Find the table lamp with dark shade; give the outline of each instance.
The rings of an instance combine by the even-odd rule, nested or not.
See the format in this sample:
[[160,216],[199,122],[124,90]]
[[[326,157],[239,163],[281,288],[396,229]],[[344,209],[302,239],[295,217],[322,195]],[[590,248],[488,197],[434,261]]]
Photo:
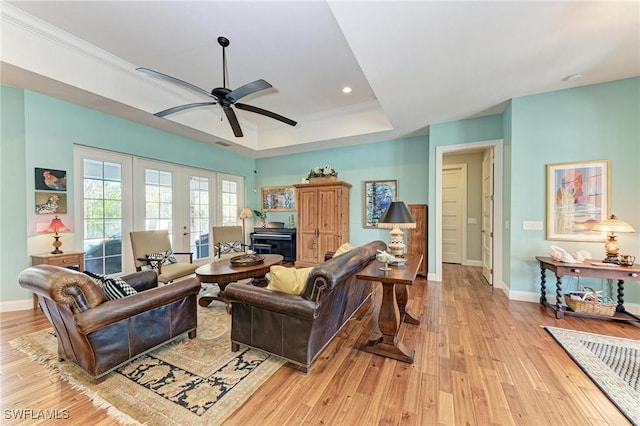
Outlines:
[[53,244],[54,250],[50,254],[61,254],[64,252],[60,250],[62,243],[59,239],[60,237],[59,232],[68,232],[72,231],[56,216],[52,220],[48,227],[42,230],[41,233],[53,233],[54,240]]
[[387,209],[383,214],[377,225],[380,228],[391,229],[390,234],[390,240],[388,247],[390,254],[397,256],[403,256],[406,251],[406,246],[403,241],[403,232],[400,228],[416,228],[416,222],[405,203],[401,201],[392,201]]
[[613,213],[609,218],[595,225],[592,229],[593,231],[606,232],[608,233],[607,240],[605,243],[606,258],[602,262],[611,263],[619,263],[619,244],[614,233],[632,233],[636,231],[632,226],[625,222],[616,218],[616,217]]

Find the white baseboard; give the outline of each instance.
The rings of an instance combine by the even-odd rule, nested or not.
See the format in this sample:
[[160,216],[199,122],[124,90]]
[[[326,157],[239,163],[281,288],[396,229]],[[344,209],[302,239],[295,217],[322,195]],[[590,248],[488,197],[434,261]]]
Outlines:
[[[517,291],[509,291],[507,295],[510,300],[530,302],[540,304],[540,293]],[[626,302],[624,305],[625,310],[635,315],[640,315],[640,304]],[[547,302],[553,305],[556,303],[556,298],[555,294],[547,294],[546,296]]]
[[465,259],[464,261],[463,259],[462,265],[467,266],[482,267],[482,261],[480,260],[473,260]]
[[0,302],[0,312],[4,313],[5,312],[19,311],[24,310],[28,310],[33,309],[33,298],[28,298],[30,299],[25,299],[21,300],[5,302]]

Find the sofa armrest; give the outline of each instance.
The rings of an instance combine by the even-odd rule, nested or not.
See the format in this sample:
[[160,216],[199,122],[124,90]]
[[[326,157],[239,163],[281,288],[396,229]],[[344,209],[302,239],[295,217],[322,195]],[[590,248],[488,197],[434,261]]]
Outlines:
[[246,304],[263,309],[273,311],[303,319],[307,319],[311,320],[317,318],[319,310],[319,303],[304,299],[302,297],[273,291],[267,289],[239,283],[232,283],[226,286],[224,293],[224,297],[232,303],[241,303]]
[[124,298],[108,301],[86,311],[77,313],[75,316],[76,323],[80,332],[86,335],[98,329],[110,324],[156,308],[186,297],[190,295],[197,295],[200,289],[200,284],[197,279],[180,281],[172,284],[150,289]]
[[157,275],[155,271],[149,270],[138,272],[136,272],[120,277],[130,285],[138,292],[144,291],[158,286]]
[[19,284],[24,288],[44,297],[51,299],[56,303],[70,305],[74,306],[74,309],[81,311],[89,309],[104,303],[107,299],[103,292],[88,275],[75,270],[52,265],[43,264],[32,266],[22,271],[18,277]]

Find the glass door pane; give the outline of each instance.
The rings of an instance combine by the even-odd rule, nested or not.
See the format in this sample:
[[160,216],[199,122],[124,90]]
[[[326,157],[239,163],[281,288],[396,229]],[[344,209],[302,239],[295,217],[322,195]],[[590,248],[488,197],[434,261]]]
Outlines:
[[172,185],[173,177],[171,172],[146,168],[145,171],[145,230],[167,230],[171,237],[172,231],[172,220],[173,216],[172,207]]
[[83,159],[83,208],[84,234],[83,245],[85,253],[85,270],[101,274],[112,274],[122,272],[122,203],[122,165],[117,163],[88,159]]
[[210,192],[209,187],[210,181],[207,177],[189,176],[189,185],[190,207],[189,213],[190,217],[189,242],[190,251],[194,253],[194,257],[198,259],[209,257],[209,232],[211,224],[210,215]]

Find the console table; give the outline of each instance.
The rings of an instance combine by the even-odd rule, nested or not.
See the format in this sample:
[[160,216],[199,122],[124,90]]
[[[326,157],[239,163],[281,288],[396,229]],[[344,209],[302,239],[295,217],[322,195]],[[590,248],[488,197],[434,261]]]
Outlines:
[[368,266],[356,275],[357,279],[380,282],[383,287],[383,294],[377,320],[374,316],[374,328],[372,337],[364,347],[364,351],[391,358],[412,364],[414,360],[414,350],[408,348],[398,340],[398,332],[402,321],[413,324],[420,324],[420,318],[409,310],[406,306],[409,296],[409,287],[414,282],[423,259],[422,255],[408,255],[404,266],[391,266],[389,271],[380,270],[382,263],[375,261],[371,262]]
[[[602,319],[610,319],[640,322],[640,317],[634,315],[626,311],[624,307],[624,280],[640,281],[640,265],[626,266],[615,265],[613,266],[597,266],[587,262],[579,263],[568,263],[557,261],[549,257],[536,256],[536,258],[539,262],[541,270],[541,284],[540,303],[545,306],[549,307],[555,311],[557,319],[563,319],[565,314],[579,316]],[[562,305],[563,298],[562,283],[562,277],[566,275],[569,276],[609,279],[617,280],[617,300],[616,313],[611,317],[606,317],[586,314],[567,310],[566,306]],[[556,304],[554,305],[549,303],[546,298],[546,270],[549,270],[555,274],[556,278]]]

